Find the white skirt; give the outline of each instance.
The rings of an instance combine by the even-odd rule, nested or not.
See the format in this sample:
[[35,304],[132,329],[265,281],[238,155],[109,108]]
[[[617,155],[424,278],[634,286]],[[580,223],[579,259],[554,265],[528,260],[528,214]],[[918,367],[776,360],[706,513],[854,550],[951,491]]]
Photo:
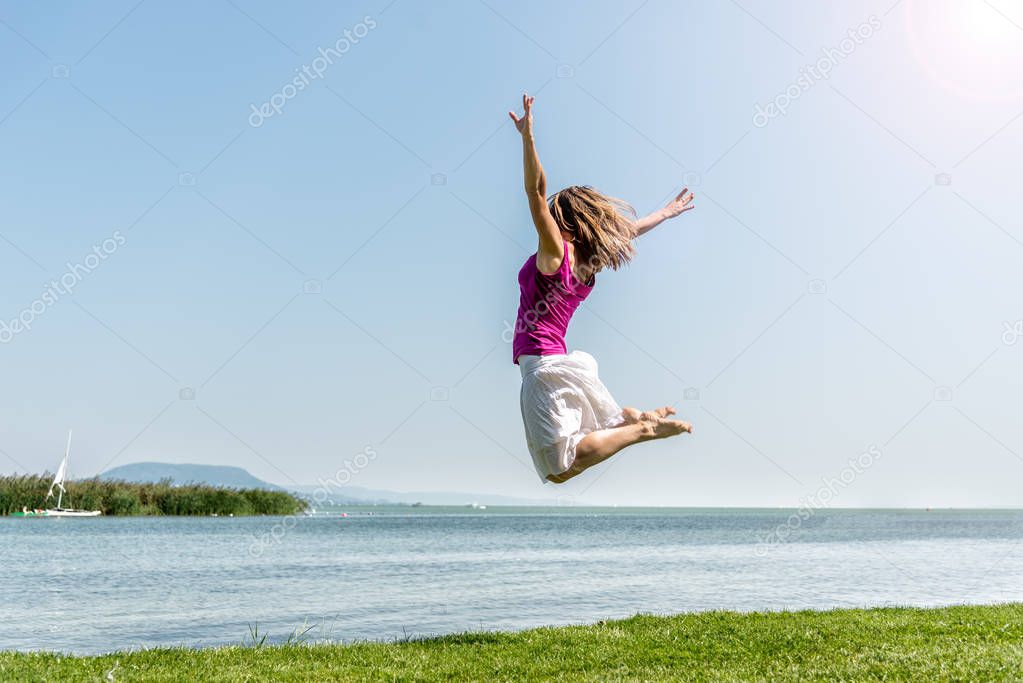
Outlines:
[[570,469],[576,457],[576,447],[583,437],[591,432],[620,425],[623,421],[621,409],[599,378],[597,362],[589,353],[574,351],[570,353],[540,356],[525,355],[518,357],[522,378],[520,402],[527,443],[536,470],[541,479],[546,482],[549,475],[559,475]]

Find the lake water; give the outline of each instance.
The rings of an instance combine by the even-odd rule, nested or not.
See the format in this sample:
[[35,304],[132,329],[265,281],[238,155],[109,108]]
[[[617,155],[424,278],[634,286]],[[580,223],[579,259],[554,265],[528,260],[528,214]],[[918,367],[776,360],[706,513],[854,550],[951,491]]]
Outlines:
[[0,588],[0,649],[44,649],[88,653],[162,645],[205,646],[243,642],[252,626],[276,640],[305,625],[313,627],[307,637],[327,640],[390,639],[482,629],[517,629],[550,624],[584,623],[642,612],[665,613],[712,609],[767,610],[884,605],[929,605],[1023,601],[1023,511],[817,511],[805,520],[790,517],[794,511],[679,509],[492,508],[485,510],[433,508],[348,508],[348,517],[276,518],[174,518],[0,519],[0,555],[5,569]]

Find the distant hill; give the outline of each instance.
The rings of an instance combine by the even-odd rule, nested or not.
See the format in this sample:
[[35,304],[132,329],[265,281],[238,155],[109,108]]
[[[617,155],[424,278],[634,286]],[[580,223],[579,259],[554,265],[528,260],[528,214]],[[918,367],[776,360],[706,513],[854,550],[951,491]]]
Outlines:
[[131,482],[157,482],[167,478],[178,484],[205,484],[222,487],[243,488],[253,488],[280,491],[285,489],[279,486],[258,479],[241,467],[188,464],[179,464],[148,462],[140,462],[115,467],[99,475],[100,480],[121,480]]
[[[167,478],[178,484],[204,484],[221,487],[242,488],[252,488],[292,492],[307,499],[317,487],[295,486],[286,488],[259,479],[240,467],[191,464],[179,464],[152,462],[141,462],[118,466],[100,474],[99,478],[105,480],[121,480],[129,482],[158,482]],[[329,497],[332,502],[342,505],[356,505],[387,504],[393,501],[375,497],[371,499],[341,494],[335,488]]]
[[193,483],[236,488],[255,488],[279,491],[289,491],[310,499],[319,498],[314,502],[326,502],[339,505],[376,505],[421,503],[427,505],[466,505],[470,504],[527,506],[544,505],[557,505],[558,501],[553,495],[546,499],[529,499],[490,494],[433,491],[407,492],[369,489],[351,485],[326,487],[326,501],[318,491],[323,487],[316,485],[298,485],[282,487],[259,479],[240,467],[191,464],[179,464],[152,462],[140,462],[115,467],[99,475],[99,479],[135,482],[157,482],[167,478],[180,485]]

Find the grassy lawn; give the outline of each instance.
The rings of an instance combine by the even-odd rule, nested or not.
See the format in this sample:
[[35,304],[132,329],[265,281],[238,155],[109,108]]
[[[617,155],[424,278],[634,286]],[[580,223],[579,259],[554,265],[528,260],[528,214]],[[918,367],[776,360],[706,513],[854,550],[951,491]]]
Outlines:
[[712,612],[665,617],[645,616],[587,626],[537,629],[518,633],[475,633],[397,643],[231,647],[204,650],[164,649],[90,657],[69,657],[51,654],[0,653],[0,681],[205,681],[210,680],[279,681],[333,680],[412,681],[515,681],[555,679],[561,681],[702,680],[871,680],[970,681],[1023,680],[1023,604],[929,609],[898,608],[747,614]]

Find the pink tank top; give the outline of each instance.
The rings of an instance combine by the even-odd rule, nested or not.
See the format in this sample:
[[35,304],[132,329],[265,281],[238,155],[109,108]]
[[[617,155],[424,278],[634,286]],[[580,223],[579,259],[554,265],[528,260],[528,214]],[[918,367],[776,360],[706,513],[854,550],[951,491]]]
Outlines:
[[537,269],[535,254],[528,258],[518,274],[520,290],[520,303],[516,319],[513,341],[513,362],[518,363],[519,355],[539,355],[565,354],[567,350],[565,340],[568,325],[575,311],[593,289],[595,278],[591,278],[589,285],[581,283],[573,272],[569,259],[567,243],[564,243],[564,257],[558,271],[552,274],[544,274]]

